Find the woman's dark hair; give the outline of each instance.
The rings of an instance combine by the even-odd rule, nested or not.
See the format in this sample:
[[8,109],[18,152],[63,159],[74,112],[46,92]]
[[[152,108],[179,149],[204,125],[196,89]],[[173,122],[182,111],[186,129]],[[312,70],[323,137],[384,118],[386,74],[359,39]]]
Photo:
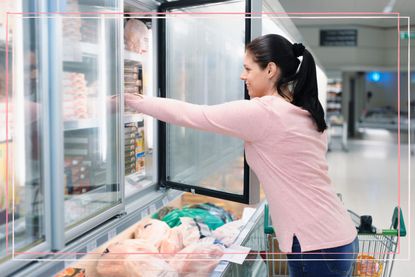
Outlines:
[[[293,84],[293,97],[291,103],[306,110],[310,113],[316,124],[318,132],[323,132],[327,127],[324,117],[324,111],[320,102],[319,103],[315,61],[309,51],[308,52],[302,44],[292,44],[285,38],[279,35],[273,34],[269,34],[257,38],[252,41],[246,46],[246,50],[253,55],[255,62],[259,64],[260,68],[265,69],[270,62],[274,62],[280,69],[281,73],[279,80],[276,81],[275,87],[280,95],[286,98],[284,92],[288,87],[289,84]],[[297,73],[297,69],[300,63],[299,56],[303,56],[300,68]]]

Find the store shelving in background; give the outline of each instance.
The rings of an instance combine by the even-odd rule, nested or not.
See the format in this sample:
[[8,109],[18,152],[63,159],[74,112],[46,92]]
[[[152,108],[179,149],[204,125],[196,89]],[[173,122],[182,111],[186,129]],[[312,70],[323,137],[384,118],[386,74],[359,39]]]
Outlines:
[[327,120],[331,120],[332,116],[341,116],[342,110],[342,84],[341,79],[328,79],[327,90]]
[[328,142],[328,148],[329,150],[333,149],[333,145],[335,144],[336,140],[338,140],[341,146],[342,150],[346,151],[348,150],[347,143],[347,123],[344,119],[342,112],[342,81],[339,77],[338,79],[328,79],[327,90],[327,111],[326,115],[328,127],[328,135],[329,133]]

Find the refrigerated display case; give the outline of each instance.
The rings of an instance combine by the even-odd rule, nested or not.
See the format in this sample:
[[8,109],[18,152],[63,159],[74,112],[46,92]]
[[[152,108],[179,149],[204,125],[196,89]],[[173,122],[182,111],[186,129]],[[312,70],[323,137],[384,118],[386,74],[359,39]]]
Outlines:
[[[140,11],[142,12],[147,9],[135,3],[124,3],[124,4],[123,53],[123,85],[125,94],[133,94],[154,95],[153,88],[153,39],[152,20],[150,15],[136,15],[135,13]],[[135,112],[124,106],[123,125],[124,123],[124,159],[125,163],[124,174],[125,196],[127,204],[133,202],[138,195],[143,194],[143,191],[152,187],[157,183],[157,176],[155,171],[157,159],[154,156],[157,152],[153,145],[154,129],[155,120],[147,116]]]
[[54,93],[50,95],[51,112],[54,116],[50,120],[52,137],[51,142],[53,154],[51,162],[53,167],[52,183],[56,184],[51,191],[53,201],[52,222],[57,225],[52,230],[52,249],[57,250],[63,248],[67,242],[117,214],[122,210],[122,195],[119,180],[121,160],[118,149],[121,130],[120,119],[121,115],[119,106],[111,104],[111,97],[119,95],[121,91],[120,79],[121,75],[120,48],[119,42],[121,34],[119,18],[107,14],[121,9],[121,4],[117,1],[98,1],[68,0],[57,2],[56,6],[49,5],[49,12],[57,12],[50,16],[48,40],[49,52],[49,86]]
[[12,266],[8,262],[14,253],[23,252],[29,249],[40,250],[47,249],[46,232],[44,224],[47,214],[44,197],[45,189],[45,175],[43,170],[44,150],[45,141],[42,135],[45,130],[41,120],[41,115],[45,102],[43,95],[44,83],[39,77],[39,72],[43,71],[41,55],[37,48],[42,42],[43,32],[39,28],[42,23],[29,18],[23,18],[21,13],[30,11],[38,7],[34,4],[30,5],[24,1],[9,1],[0,3],[2,10],[10,12],[0,14],[0,61],[0,163],[0,257],[1,271],[7,273]]
[[[119,213],[122,201],[119,179],[118,135],[121,129],[118,123],[120,119],[119,107],[110,107],[107,100],[110,95],[122,93],[117,87],[120,83],[119,42],[118,18],[106,18],[100,14],[81,17],[79,11],[92,10],[97,12],[114,11],[120,6],[120,2],[82,1],[9,1],[1,6],[9,14],[2,13],[0,38],[1,74],[0,87],[1,121],[0,162],[2,179],[0,185],[1,220],[0,225],[0,269],[3,274],[12,275],[35,259],[42,258],[64,247],[69,241]],[[4,34],[5,26],[9,26],[7,48]],[[6,76],[8,83],[8,96],[5,91]],[[8,135],[3,137],[7,127]],[[8,124],[3,125],[7,117]],[[15,261],[9,262],[12,257]],[[6,69],[9,74],[5,76]]]
[[[164,124],[144,115],[132,112],[123,105],[124,93],[134,93],[173,98],[199,104],[213,104],[247,98],[240,76],[245,45],[251,38],[261,34],[261,18],[246,17],[244,11],[261,11],[261,1],[151,1],[102,1],[88,0],[40,1],[49,14],[39,21],[46,31],[35,49],[41,66],[36,79],[43,84],[40,115],[42,142],[39,156],[42,180],[38,184],[44,191],[37,207],[45,211],[38,228],[46,244],[43,254],[34,255],[33,248],[27,247],[29,258],[47,258],[53,262],[38,263],[19,271],[11,271],[15,277],[30,274],[51,276],[119,236],[143,219],[186,195],[185,205],[190,198],[208,201],[203,195],[240,202],[231,208],[238,211],[247,203],[254,203],[260,200],[258,182],[245,162],[242,141],[231,138]],[[251,205],[257,209],[255,217],[244,228],[237,241],[243,245],[255,239],[256,230],[260,228],[261,203]],[[215,270],[216,274],[226,274],[236,267],[227,262],[221,262]],[[133,25],[140,33],[139,37],[128,36],[128,22],[141,22]],[[183,13],[180,17],[168,12]],[[38,28],[31,20],[34,31]],[[217,10],[226,14],[213,14]]]

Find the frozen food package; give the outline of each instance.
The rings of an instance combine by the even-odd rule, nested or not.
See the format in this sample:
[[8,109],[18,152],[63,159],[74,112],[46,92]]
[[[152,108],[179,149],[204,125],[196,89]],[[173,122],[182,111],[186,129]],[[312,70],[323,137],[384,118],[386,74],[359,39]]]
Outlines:
[[224,247],[220,245],[214,243],[214,238],[208,237],[201,240],[186,247],[177,253],[174,258],[169,261],[170,265],[176,269],[180,276],[208,276],[218,264],[224,252]]
[[124,33],[124,37],[125,45],[126,49],[137,53],[142,54],[148,51],[149,36],[149,32],[147,27],[142,21],[135,19],[131,19],[126,22]]
[[129,257],[135,257],[136,260],[143,259],[147,259],[149,255],[155,255],[158,253],[158,249],[153,246],[146,241],[138,239],[130,239],[122,241],[113,243],[108,246],[102,254],[98,261],[96,269],[100,276],[105,277],[123,277],[127,276],[126,268],[124,262]]
[[165,222],[158,220],[149,218],[145,218],[139,223],[134,231],[134,238],[138,239],[142,239],[147,241],[151,244],[158,248],[160,247],[162,241],[166,239],[169,235],[170,228]]
[[62,104],[63,110],[63,116],[65,121],[80,119],[85,119],[89,117],[93,114],[89,108],[88,95],[90,91],[88,87],[86,82],[85,75],[81,73],[69,72],[64,72],[62,81],[63,87],[63,100]]
[[137,81],[138,79],[138,72],[136,73],[132,72],[129,70],[124,72],[124,80],[127,81]]
[[139,88],[136,86],[132,87],[124,87],[124,92],[127,93],[139,93]]
[[127,163],[136,162],[136,158],[134,156],[132,157],[126,157],[125,159],[125,163]]
[[88,19],[82,18],[81,25],[81,31],[82,41],[88,42],[91,43],[97,43],[98,41],[98,34],[97,30],[99,26],[98,23],[98,19],[92,18],[94,19]]
[[[179,227],[175,227],[175,228],[170,229],[167,237],[161,242],[160,249],[160,254],[161,254],[163,258],[171,258],[179,251],[184,248],[182,232],[180,228]],[[197,237],[197,241],[199,240]]]
[[181,235],[184,247],[185,246],[187,246],[191,244],[195,243],[199,241],[201,236],[199,230],[199,228],[193,218],[187,217],[181,217],[180,220],[181,224],[178,226],[173,228],[178,230],[178,231]]
[[241,231],[242,227],[243,228],[244,224],[242,220],[235,220],[237,221],[229,222],[222,226],[217,228],[217,229],[211,232],[213,236],[227,247],[228,247],[233,244],[236,239]]
[[125,138],[125,145],[130,145],[135,144],[135,139]]
[[129,255],[125,260],[124,265],[126,274],[125,277],[156,277],[154,276],[163,277],[179,277],[177,271],[168,263],[162,259],[157,257],[153,255],[146,255],[143,257],[137,258],[136,255]]

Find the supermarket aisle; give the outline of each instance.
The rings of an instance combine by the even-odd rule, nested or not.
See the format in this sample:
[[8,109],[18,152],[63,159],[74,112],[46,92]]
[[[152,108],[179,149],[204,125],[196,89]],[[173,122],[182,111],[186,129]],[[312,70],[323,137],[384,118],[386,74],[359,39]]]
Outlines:
[[[346,207],[360,214],[372,215],[374,225],[383,228],[388,228],[390,224],[393,210],[398,202],[398,146],[395,134],[384,131],[371,131],[363,133],[364,140],[355,140],[349,141],[349,152],[345,153],[340,150],[329,152],[328,157],[330,175],[337,191],[341,193]],[[414,256],[413,249],[415,249],[414,240],[410,241],[410,235],[414,236],[414,230],[410,230],[409,225],[410,221],[408,201],[411,200],[411,222],[414,222],[414,209],[415,189],[409,189],[408,174],[408,147],[406,138],[402,135],[401,144],[400,175],[401,181],[400,199],[408,234],[401,242],[401,254],[397,255],[397,259],[408,259],[409,242],[412,250],[411,256]],[[407,276],[408,272],[415,270],[415,261],[412,257],[411,262],[405,261],[396,262],[393,272],[393,276]],[[415,170],[414,156],[412,156],[411,165],[412,181]]]

